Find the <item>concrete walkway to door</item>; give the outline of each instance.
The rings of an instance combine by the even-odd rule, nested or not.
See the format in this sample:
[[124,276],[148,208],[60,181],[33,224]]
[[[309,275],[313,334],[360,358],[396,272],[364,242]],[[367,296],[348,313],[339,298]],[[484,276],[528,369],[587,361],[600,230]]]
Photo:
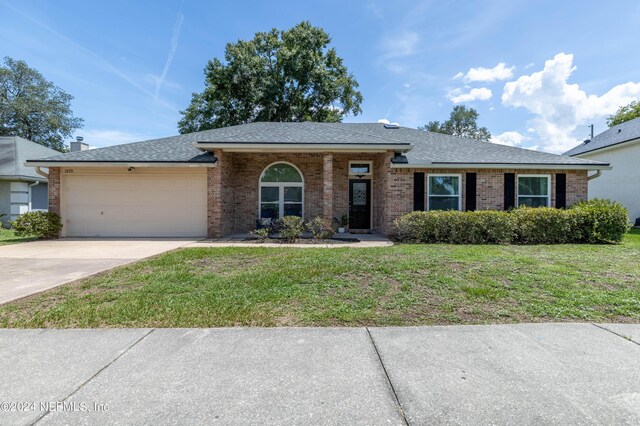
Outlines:
[[122,238],[112,239],[66,238],[58,240],[37,241],[4,246],[0,246],[0,304],[21,298],[36,293],[125,264],[194,243],[197,239],[130,239]]

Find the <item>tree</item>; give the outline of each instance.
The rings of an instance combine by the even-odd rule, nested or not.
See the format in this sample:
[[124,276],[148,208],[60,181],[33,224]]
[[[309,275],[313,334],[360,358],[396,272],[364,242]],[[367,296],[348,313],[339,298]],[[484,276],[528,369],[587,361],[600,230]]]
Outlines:
[[456,105],[453,109],[448,120],[443,123],[436,121],[430,121],[427,125],[419,127],[419,129],[429,131],[485,141],[491,140],[491,134],[486,127],[478,127],[477,120],[479,115],[474,108],[468,108],[464,105]]
[[193,93],[191,103],[183,113],[178,125],[180,133],[185,133],[258,121],[292,122],[303,121],[340,122],[344,115],[351,113],[355,115],[361,112],[362,95],[357,89],[359,85],[353,75],[349,73],[334,48],[328,48],[331,38],[322,28],[312,26],[309,22],[303,22],[288,30],[282,31],[273,28],[270,32],[259,32],[249,41],[240,40],[226,45],[224,62],[216,58],[209,61],[205,69],[205,90],[201,93]]
[[65,151],[64,139],[70,138],[75,130],[82,127],[83,119],[74,117],[69,103],[74,98],[46,79],[40,72],[28,66],[25,61],[4,57],[4,66],[0,66],[0,136],[19,136],[59,151]]
[[640,117],[640,102],[634,101],[629,104],[621,107],[620,107],[615,114],[611,115],[607,120],[607,126],[611,127],[633,119]]

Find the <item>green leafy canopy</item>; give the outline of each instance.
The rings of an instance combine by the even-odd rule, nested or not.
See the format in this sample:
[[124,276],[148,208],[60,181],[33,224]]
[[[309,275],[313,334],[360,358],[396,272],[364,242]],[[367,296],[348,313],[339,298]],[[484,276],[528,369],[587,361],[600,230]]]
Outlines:
[[32,141],[59,151],[65,151],[64,139],[71,137],[75,130],[82,127],[84,120],[73,116],[70,104],[73,97],[46,79],[36,70],[28,66],[25,61],[4,57],[4,66],[0,66],[0,136],[19,136]]
[[479,115],[474,108],[468,108],[464,105],[456,105],[453,109],[448,120],[442,123],[438,121],[430,121],[427,125],[419,127],[419,129],[429,131],[485,141],[490,141],[492,135],[486,127],[478,127],[477,122]]
[[303,121],[340,122],[344,116],[350,113],[356,115],[361,112],[362,94],[357,90],[359,86],[353,75],[349,73],[334,48],[329,48],[330,36],[321,28],[312,26],[309,22],[302,22],[292,28],[284,31],[273,29],[269,32],[259,32],[249,41],[240,40],[226,45],[224,62],[217,58],[209,61],[205,69],[205,88],[203,92],[194,94],[178,125],[180,133],[185,133],[259,121],[292,122]]
[[633,119],[640,117],[640,102],[634,101],[629,104],[621,107],[620,107],[615,114],[611,115],[607,120],[608,127],[611,127]]

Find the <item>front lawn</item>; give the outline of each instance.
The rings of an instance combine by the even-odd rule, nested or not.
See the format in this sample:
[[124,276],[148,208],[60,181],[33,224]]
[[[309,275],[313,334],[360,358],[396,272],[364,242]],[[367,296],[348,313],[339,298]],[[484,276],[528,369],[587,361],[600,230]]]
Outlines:
[[0,246],[2,245],[13,244],[22,242],[31,241],[35,239],[34,237],[17,236],[14,230],[5,229],[0,227]]
[[640,233],[636,230],[620,245],[500,246],[412,245],[365,249],[225,248],[194,248],[175,251],[0,307],[0,327],[205,327],[228,326],[333,326],[501,323],[545,321],[597,321],[640,322]]

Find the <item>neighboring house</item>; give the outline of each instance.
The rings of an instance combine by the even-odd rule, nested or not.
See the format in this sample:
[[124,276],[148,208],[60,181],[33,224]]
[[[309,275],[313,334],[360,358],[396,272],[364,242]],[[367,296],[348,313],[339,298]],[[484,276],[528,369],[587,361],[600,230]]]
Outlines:
[[214,237],[253,230],[259,221],[289,215],[301,215],[306,221],[318,216],[333,218],[348,214],[350,230],[373,230],[390,235],[395,233],[394,220],[407,211],[429,209],[507,209],[519,205],[564,207],[587,198],[587,171],[609,168],[605,163],[556,155],[390,125],[357,123],[267,123],[261,122],[54,156],[27,162],[33,167],[49,167],[49,210],[62,213],[64,236],[169,236]]
[[628,209],[631,221],[640,223],[640,118],[636,118],[612,127],[565,153],[569,156],[610,163],[612,169],[596,179],[589,180],[589,192],[590,198],[608,198],[620,202]]
[[28,167],[24,164],[27,159],[47,157],[59,154],[59,152],[19,137],[0,137],[0,214],[4,214],[1,220],[3,226],[8,226],[9,220],[15,220],[21,214],[34,210],[48,210],[47,179],[35,171],[33,167]]

